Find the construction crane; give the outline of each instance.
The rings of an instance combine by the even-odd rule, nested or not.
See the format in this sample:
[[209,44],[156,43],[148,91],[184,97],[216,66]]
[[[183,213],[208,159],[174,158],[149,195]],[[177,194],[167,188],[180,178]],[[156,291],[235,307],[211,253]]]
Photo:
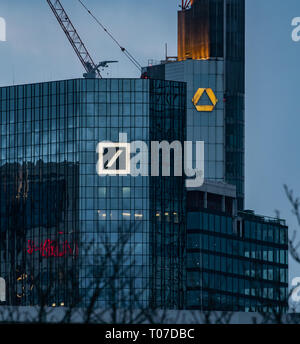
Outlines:
[[[103,61],[98,64],[95,64],[84,44],[63,7],[60,0],[46,0],[66,35],[76,53],[80,60],[86,71],[87,72],[82,75],[86,78],[102,78],[100,73],[99,68],[106,68],[109,64],[119,62],[117,61]],[[89,14],[96,22],[108,35],[119,47],[128,59],[141,71],[142,68],[138,61],[127,51],[103,25],[99,20],[85,5],[81,0],[77,0]],[[140,78],[146,78],[143,74]]]
[[57,19],[59,23],[66,35],[78,57],[86,71],[86,72],[83,76],[86,78],[102,78],[100,73],[99,68],[100,67],[106,66],[111,61],[105,61],[100,63],[96,65],[90,55],[79,35],[76,30],[67,14],[59,0],[46,0]]
[[85,10],[93,19],[97,24],[116,44],[121,50],[122,52],[141,73],[142,67],[135,57],[123,46],[120,43],[114,36],[100,21],[92,12],[83,2],[82,0],[78,0],[78,1]]

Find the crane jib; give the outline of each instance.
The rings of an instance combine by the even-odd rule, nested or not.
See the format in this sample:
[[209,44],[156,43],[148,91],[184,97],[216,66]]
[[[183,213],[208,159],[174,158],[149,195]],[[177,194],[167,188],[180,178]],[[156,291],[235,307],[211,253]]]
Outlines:
[[97,77],[101,78],[101,75],[98,69],[98,67],[94,62],[84,44],[76,30],[67,14],[59,0],[46,0],[60,25],[67,37],[78,57],[81,62],[87,73],[83,76],[92,78]]

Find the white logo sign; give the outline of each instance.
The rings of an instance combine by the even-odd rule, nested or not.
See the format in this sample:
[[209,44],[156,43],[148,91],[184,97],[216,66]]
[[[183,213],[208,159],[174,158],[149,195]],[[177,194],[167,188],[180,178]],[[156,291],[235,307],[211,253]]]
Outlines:
[[296,27],[292,32],[292,40],[295,42],[299,42],[300,40],[300,17],[297,17],[293,18],[291,25]]
[[4,42],[5,40],[6,42],[6,22],[4,18],[0,17],[0,41]]
[[[127,133],[119,133],[119,143],[114,143],[104,140],[97,145],[97,152],[99,157],[96,168],[98,176],[117,175],[130,175],[134,177],[141,176],[148,176],[150,171],[151,176],[159,177],[160,173],[160,152],[161,150],[162,164],[161,168],[162,172],[162,176],[171,176],[171,151],[174,151],[174,172],[173,176],[183,176],[183,168],[185,174],[188,178],[186,181],[186,187],[202,187],[204,180],[204,141],[195,141],[195,161],[193,158],[193,142],[185,140],[183,148],[180,141],[174,141],[170,143],[166,141],[159,142],[155,141],[151,141],[151,168],[149,168],[149,151],[147,143],[143,141],[135,141],[127,143]],[[195,169],[193,166],[193,159],[195,162]]]
[[0,277],[0,302],[5,302],[6,300],[6,284],[4,279]]

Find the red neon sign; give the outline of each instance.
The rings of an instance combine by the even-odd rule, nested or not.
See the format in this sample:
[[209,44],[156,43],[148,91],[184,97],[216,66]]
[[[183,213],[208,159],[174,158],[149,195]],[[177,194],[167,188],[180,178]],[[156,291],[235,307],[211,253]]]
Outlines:
[[[78,246],[75,242],[72,248],[70,243],[66,240],[64,242],[60,242],[57,240],[46,239],[46,240],[39,244],[37,244],[32,240],[28,240],[28,244],[27,253],[30,255],[34,254],[34,252],[39,252],[42,257],[50,258],[51,257],[61,257],[72,256],[77,257],[78,255]],[[58,233],[61,234],[63,233]]]

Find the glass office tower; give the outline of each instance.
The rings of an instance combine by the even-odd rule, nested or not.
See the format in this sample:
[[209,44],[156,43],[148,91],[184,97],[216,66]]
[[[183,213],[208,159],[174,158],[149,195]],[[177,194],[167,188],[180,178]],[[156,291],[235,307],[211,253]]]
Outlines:
[[98,307],[133,307],[148,306],[167,308],[180,308],[183,304],[183,282],[182,277],[185,232],[184,222],[185,198],[183,177],[117,176],[100,176],[95,172],[99,156],[96,151],[98,143],[104,141],[118,142],[120,133],[127,135],[128,142],[142,140],[149,146],[152,140],[185,141],[186,87],[184,83],[163,81],[130,79],[77,79],[71,80],[0,88],[1,133],[0,160],[0,276],[5,278],[7,287],[7,305],[37,305],[44,301],[48,305],[56,306],[75,305],[88,305],[92,297],[96,297]]
[[159,64],[153,63],[144,69],[145,75],[150,78],[183,81],[187,82],[187,140],[205,142],[205,184],[201,188],[187,189],[187,280],[186,306],[189,309],[241,311],[258,311],[287,310],[287,274],[288,270],[287,253],[287,228],[284,221],[258,216],[251,212],[242,212],[244,208],[245,103],[245,0],[195,0],[182,2],[182,8],[178,13],[178,58],[167,58]]
[[251,312],[288,312],[288,229],[284,220],[255,215],[253,211],[237,212],[234,204],[236,200],[233,190],[228,189],[228,185],[207,185],[197,191],[192,191],[188,198],[187,231],[187,289],[186,308],[191,309]]
[[[185,81],[187,85],[187,140],[205,141],[205,180],[223,181],[236,186],[237,192],[238,207],[241,211],[244,206],[244,162],[245,142],[244,138],[245,124],[245,19],[245,0],[193,0],[190,5],[178,12],[178,56],[176,61],[168,59],[159,64],[146,67],[144,71],[149,77],[180,81]],[[218,100],[212,110],[197,109],[196,105],[213,105],[205,91],[197,103],[193,101],[198,90],[208,88],[212,90]]]

